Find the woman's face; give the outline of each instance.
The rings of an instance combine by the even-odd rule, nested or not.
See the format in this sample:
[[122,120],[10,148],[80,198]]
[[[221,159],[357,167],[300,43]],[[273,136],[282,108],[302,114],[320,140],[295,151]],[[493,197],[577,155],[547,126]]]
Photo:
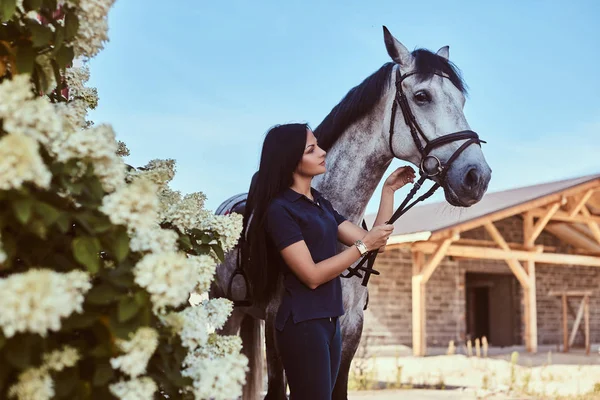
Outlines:
[[303,156],[296,170],[296,173],[306,176],[310,176],[310,177],[325,173],[326,169],[325,160],[326,152],[318,146],[317,140],[311,130],[307,128],[307,138]]

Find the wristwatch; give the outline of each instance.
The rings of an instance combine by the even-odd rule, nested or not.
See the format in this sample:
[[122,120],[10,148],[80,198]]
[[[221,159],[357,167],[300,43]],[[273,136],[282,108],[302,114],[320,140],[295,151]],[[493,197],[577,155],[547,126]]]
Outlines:
[[357,247],[361,254],[361,256],[365,255],[368,251],[367,247],[366,246],[361,240],[358,240],[353,244]]

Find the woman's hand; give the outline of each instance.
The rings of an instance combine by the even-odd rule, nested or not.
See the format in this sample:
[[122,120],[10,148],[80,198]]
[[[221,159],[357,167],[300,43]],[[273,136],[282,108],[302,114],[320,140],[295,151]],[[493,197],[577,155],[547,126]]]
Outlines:
[[384,188],[389,189],[393,192],[399,189],[408,183],[413,183],[415,178],[415,173],[412,167],[407,166],[397,168],[385,181],[384,184]]
[[391,224],[384,224],[374,227],[362,238],[362,242],[366,245],[368,251],[383,248],[386,244],[389,237],[392,233],[395,227]]

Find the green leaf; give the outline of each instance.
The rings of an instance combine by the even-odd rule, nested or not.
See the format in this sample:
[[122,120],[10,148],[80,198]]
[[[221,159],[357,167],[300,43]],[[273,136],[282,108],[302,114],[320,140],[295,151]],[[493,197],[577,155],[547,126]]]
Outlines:
[[69,214],[67,213],[60,213],[58,219],[57,217],[56,223],[59,229],[62,233],[65,233],[69,231],[72,227],[71,219]]
[[65,17],[65,40],[70,40],[74,38],[79,28],[79,21],[76,15],[74,10],[71,10]]
[[41,216],[44,223],[48,226],[52,225],[62,214],[54,207],[46,203],[38,201],[34,203],[34,208],[37,214]]
[[10,20],[16,10],[16,5],[17,1],[15,0],[1,0],[0,2],[1,8],[0,10],[2,14],[2,21],[4,22]]
[[182,235],[181,237],[180,235],[178,240],[181,246],[184,250],[189,250],[193,248],[191,240],[189,236],[187,235]]
[[112,250],[114,256],[118,262],[122,262],[126,258],[129,253],[129,249],[130,239],[127,233],[124,229],[119,229],[117,233],[113,239],[112,237]]
[[220,245],[214,244],[210,246],[215,252],[221,263],[224,262],[225,258],[223,251]]
[[90,304],[99,305],[104,305],[109,304],[118,300],[122,293],[110,285],[106,283],[102,283],[102,284],[95,286],[89,291],[85,297],[86,302]]
[[140,304],[136,302],[135,298],[129,297],[125,297],[120,300],[118,307],[118,322],[124,322],[130,320],[137,313],[140,308]]
[[78,368],[74,367],[72,368],[67,368],[57,373],[55,378],[53,379],[57,398],[64,398],[68,396],[69,400],[73,398],[72,393],[77,385],[79,378],[79,373]]
[[32,74],[34,67],[34,63],[36,54],[34,50],[31,46],[20,46],[17,48],[16,59],[16,65],[18,73],[23,73]]
[[[60,67],[59,67],[57,62],[53,59],[50,60],[53,69],[55,81],[57,82],[57,87],[59,90],[63,88],[62,82],[63,80],[60,71]],[[60,163],[55,163],[58,164]]]
[[[101,202],[105,194],[104,189],[100,181],[95,177],[87,181],[87,185],[84,189],[87,195],[93,200],[97,202]],[[93,170],[89,169],[88,172],[93,174]]]
[[100,241],[97,238],[88,236],[82,236],[74,239],[72,243],[72,247],[74,258],[83,265],[93,274],[97,273],[100,267],[100,262],[99,253],[101,249]]
[[71,65],[74,57],[74,52],[72,48],[72,47],[62,46],[56,53],[55,58],[58,64],[61,69],[64,69]]
[[62,49],[64,41],[65,31],[64,27],[59,25],[57,27],[55,24],[54,45],[54,49],[53,54],[55,58],[58,53],[61,49]]
[[15,200],[12,204],[13,211],[14,211],[17,218],[21,224],[25,224],[30,220],[33,203],[33,199],[28,197],[26,198],[22,198]]
[[10,364],[19,369],[23,370],[31,365],[32,352],[33,348],[32,347],[28,336],[22,335],[17,335],[10,340],[10,345],[6,347],[4,351],[4,355],[6,359]]
[[108,217],[104,215],[95,215],[90,212],[84,212],[77,215],[76,218],[87,231],[91,233],[102,233],[113,227],[113,226]]
[[69,331],[81,329],[90,327],[98,320],[98,315],[88,312],[83,313],[85,314],[79,314],[75,313],[66,318],[62,323],[62,331]]
[[34,21],[30,21],[27,25],[32,35],[32,41],[33,47],[40,47],[48,45],[53,37],[52,38],[53,34],[50,28],[42,25]]
[[103,386],[113,379],[114,375],[114,372],[109,362],[105,361],[95,365],[96,366],[92,382],[93,386]]

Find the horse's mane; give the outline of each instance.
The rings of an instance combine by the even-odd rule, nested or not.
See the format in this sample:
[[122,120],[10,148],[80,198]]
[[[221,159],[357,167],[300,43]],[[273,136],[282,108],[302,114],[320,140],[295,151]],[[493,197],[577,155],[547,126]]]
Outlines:
[[[384,91],[390,83],[391,72],[395,64],[391,62],[385,64],[356,87],[352,88],[340,102],[332,110],[314,131],[320,147],[328,151],[335,142],[348,127],[371,111],[381,98]],[[419,80],[429,79],[435,73],[442,73],[448,76],[451,81],[461,92],[466,94],[467,89],[458,69],[455,65],[444,58],[426,49],[417,49],[411,53],[415,59],[415,69]]]

